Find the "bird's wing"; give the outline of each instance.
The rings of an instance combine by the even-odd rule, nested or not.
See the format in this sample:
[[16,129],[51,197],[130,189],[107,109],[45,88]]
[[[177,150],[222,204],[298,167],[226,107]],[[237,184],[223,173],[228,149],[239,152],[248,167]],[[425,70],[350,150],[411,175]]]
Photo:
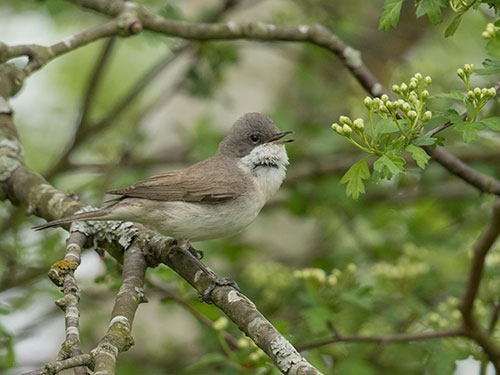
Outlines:
[[229,172],[226,164],[217,169],[209,168],[210,164],[205,161],[184,169],[171,171],[163,174],[157,175],[141,181],[127,188],[110,191],[108,194],[113,194],[146,199],[165,201],[180,201],[206,203],[215,203],[235,199],[245,191],[248,183],[239,168],[231,168]]

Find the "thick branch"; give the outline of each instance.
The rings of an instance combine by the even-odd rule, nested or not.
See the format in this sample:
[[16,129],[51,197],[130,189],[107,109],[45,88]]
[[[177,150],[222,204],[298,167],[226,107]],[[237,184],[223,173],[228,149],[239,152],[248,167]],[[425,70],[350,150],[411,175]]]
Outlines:
[[432,157],[432,159],[438,162],[450,172],[481,191],[498,195],[500,195],[500,182],[493,177],[483,174],[472,168],[445,150],[444,148],[437,146],[436,148],[424,147],[425,151]]
[[[253,302],[232,287],[228,286],[218,286],[213,289],[210,296],[213,303],[219,308],[269,356],[283,374],[292,375],[321,374],[318,370],[311,365],[274,327],[257,309]],[[201,294],[210,286],[211,281],[194,256],[178,247],[174,247],[168,251],[163,250],[157,255],[170,267],[200,292]],[[154,248],[161,249],[161,244],[155,243]]]

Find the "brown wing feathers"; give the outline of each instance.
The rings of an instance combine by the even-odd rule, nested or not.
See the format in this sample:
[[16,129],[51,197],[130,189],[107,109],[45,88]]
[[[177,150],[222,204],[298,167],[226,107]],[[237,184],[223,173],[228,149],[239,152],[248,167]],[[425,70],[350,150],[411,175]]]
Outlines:
[[230,173],[222,161],[222,168],[213,168],[213,164],[209,165],[212,158],[194,165],[186,169],[168,172],[164,174],[158,175],[139,182],[127,188],[110,191],[108,194],[124,195],[124,196],[167,201],[184,201],[189,202],[212,203],[235,199],[244,192],[246,185],[244,181],[245,177],[241,175],[238,169],[235,174],[234,166]]

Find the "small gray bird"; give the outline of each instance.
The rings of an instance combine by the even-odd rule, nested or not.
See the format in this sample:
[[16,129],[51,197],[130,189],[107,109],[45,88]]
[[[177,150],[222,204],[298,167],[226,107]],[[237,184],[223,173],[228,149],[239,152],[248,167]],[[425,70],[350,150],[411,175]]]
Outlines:
[[215,155],[187,168],[168,172],[138,182],[128,188],[111,191],[107,194],[121,195],[108,206],[95,211],[81,213],[59,219],[34,227],[38,230],[75,221],[98,220],[114,220],[140,223],[159,233],[182,241],[187,240],[192,242],[229,236],[241,231],[253,221],[269,198],[278,190],[284,179],[288,160],[284,144],[294,141],[281,139],[292,131],[281,132],[272,120],[266,116],[258,113],[249,113],[237,120],[226,137],[221,141]]

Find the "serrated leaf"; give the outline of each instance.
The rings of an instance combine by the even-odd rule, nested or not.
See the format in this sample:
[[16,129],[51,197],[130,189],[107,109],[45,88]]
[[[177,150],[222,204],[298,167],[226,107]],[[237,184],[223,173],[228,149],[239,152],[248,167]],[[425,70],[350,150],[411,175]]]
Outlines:
[[343,184],[347,183],[346,194],[356,200],[359,198],[359,193],[365,193],[365,188],[363,180],[370,179],[370,172],[367,164],[365,160],[363,159],[354,164],[344,175],[339,183]]
[[485,125],[478,122],[463,122],[453,127],[455,130],[461,132],[463,136],[463,141],[466,143],[473,141],[478,139],[478,133],[479,131],[484,129]]
[[420,17],[427,14],[428,18],[431,23],[436,24],[442,22],[442,13],[440,8],[446,6],[446,2],[442,0],[420,0],[416,12],[416,17]]
[[455,16],[447,27],[445,31],[445,37],[448,37],[453,36],[461,22],[463,14],[464,13],[460,13]]
[[500,40],[496,39],[493,39],[489,41],[486,46],[486,49],[489,55],[496,58],[500,58]]
[[385,0],[383,8],[384,10],[380,18],[379,26],[379,30],[383,30],[388,31],[392,27],[396,26],[399,20],[401,8],[402,4],[404,0]]
[[382,119],[375,123],[375,133],[376,135],[387,134],[399,131],[399,129],[396,124],[392,118],[385,118],[387,119]]
[[385,154],[380,157],[375,162],[373,166],[375,171],[379,172],[385,177],[389,179],[394,175],[396,175],[405,171],[404,167],[405,161],[404,159],[396,155],[392,154]]
[[464,97],[464,93],[458,90],[453,90],[447,93],[441,93],[433,95],[433,97],[438,98],[444,98],[456,100],[461,101],[463,101]]
[[482,75],[486,75],[499,74],[500,72],[500,60],[485,59],[483,62],[484,69],[478,69],[474,71],[475,74]]
[[479,122],[492,130],[496,131],[500,131],[500,117],[490,117],[492,118],[487,118],[482,120]]
[[421,136],[416,139],[412,141],[412,144],[416,146],[430,146],[435,144],[436,143],[436,139],[435,138],[431,136],[426,134],[426,135]]
[[421,169],[424,169],[428,162],[430,158],[430,156],[421,148],[412,144],[411,144],[406,147],[406,151],[410,152],[413,158]]
[[436,115],[439,116],[443,117],[447,120],[448,120],[457,125],[465,121],[463,120],[462,116],[455,110],[453,109],[449,109],[445,112],[437,112]]

